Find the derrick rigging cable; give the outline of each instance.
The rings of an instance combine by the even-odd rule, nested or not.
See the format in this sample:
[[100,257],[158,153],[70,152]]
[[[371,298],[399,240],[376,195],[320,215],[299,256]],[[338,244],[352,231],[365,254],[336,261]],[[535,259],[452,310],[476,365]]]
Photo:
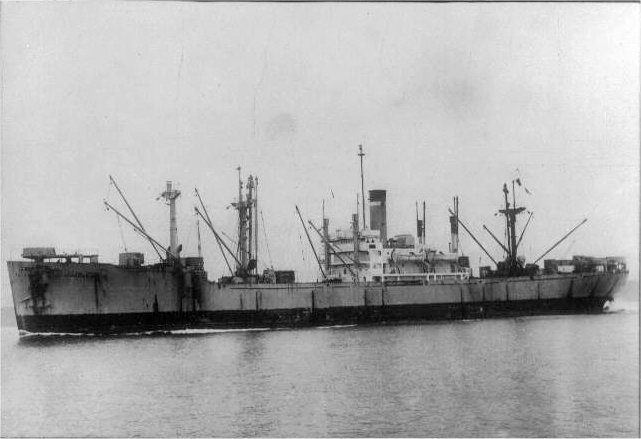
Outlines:
[[273,269],[273,262],[268,242],[268,240],[265,225],[264,218],[262,210],[260,211],[262,227],[264,236],[265,243],[267,250],[270,264],[270,268]]
[[127,252],[127,247],[126,243],[122,226],[120,219],[121,218],[117,216],[117,220],[119,228],[120,234],[124,248],[124,251]]
[[302,235],[299,234],[299,239],[301,251],[301,256],[303,261],[306,261],[304,251],[305,246],[303,244],[302,239]]
[[[116,216],[119,230],[119,232],[123,246],[125,252],[127,252],[127,246],[121,221],[119,216]],[[111,179],[107,185],[107,189],[106,194],[104,199],[108,200],[110,199],[111,189],[113,185],[113,181],[112,183]]]
[[226,233],[222,230],[219,232],[228,239],[234,245],[238,245],[237,241],[231,237]]

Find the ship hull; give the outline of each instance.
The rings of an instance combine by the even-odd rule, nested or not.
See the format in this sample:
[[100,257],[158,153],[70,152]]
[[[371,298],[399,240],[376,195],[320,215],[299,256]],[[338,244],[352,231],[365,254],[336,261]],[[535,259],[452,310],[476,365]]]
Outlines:
[[30,273],[35,268],[27,263],[10,263],[9,268],[19,331],[26,333],[92,333],[101,334],[194,329],[270,328],[354,324],[374,324],[405,321],[472,319],[551,314],[598,313],[626,281],[627,273],[598,273],[470,280],[409,285],[360,284],[278,284],[226,285],[200,280],[187,289],[170,269],[156,268],[127,269],[109,264],[59,266],[52,264],[46,288],[39,292]]
[[424,321],[477,319],[543,315],[576,314],[597,314],[602,312],[606,300],[602,298],[583,298],[579,299],[553,299],[491,303],[416,305],[400,305],[377,309],[370,309],[363,307],[346,307],[320,311],[312,311],[305,309],[291,309],[256,311],[207,311],[183,313],[163,312],[154,314],[146,313],[82,314],[19,316],[19,328],[23,333],[58,334],[103,334],[162,332],[190,329],[222,329],[277,328],[359,324],[386,324],[398,322],[419,322]]

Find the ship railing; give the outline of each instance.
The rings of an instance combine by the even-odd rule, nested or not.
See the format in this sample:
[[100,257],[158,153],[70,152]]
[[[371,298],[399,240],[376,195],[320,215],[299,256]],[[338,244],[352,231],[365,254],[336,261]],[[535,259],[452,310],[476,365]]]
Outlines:
[[440,272],[428,273],[389,273],[381,275],[381,283],[427,283],[444,281],[449,280],[465,280],[469,279],[469,271],[454,272],[446,272],[438,273]]

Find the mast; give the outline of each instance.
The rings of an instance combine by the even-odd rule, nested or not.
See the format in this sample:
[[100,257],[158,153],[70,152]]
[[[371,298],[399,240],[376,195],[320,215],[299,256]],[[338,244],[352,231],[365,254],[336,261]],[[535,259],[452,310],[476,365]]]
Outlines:
[[238,174],[238,181],[239,185],[238,192],[238,201],[235,206],[238,210],[239,224],[239,235],[238,239],[239,257],[240,264],[237,268],[237,272],[243,272],[247,266],[248,261],[247,260],[247,213],[243,199],[243,195],[242,191],[243,185],[241,178],[241,167],[237,166]]
[[323,215],[323,227],[322,225],[323,232],[322,236],[324,244],[325,264],[325,269],[329,276],[331,269],[331,258],[329,240],[329,218],[325,218]]
[[247,240],[247,247],[248,263],[252,260],[253,250],[253,241],[254,237],[253,230],[253,195],[254,186],[253,177],[250,175],[248,179],[247,186],[247,192],[246,207],[247,211],[246,216],[248,225],[247,226],[248,239]]
[[362,191],[361,196],[362,202],[363,200],[362,207],[363,227],[366,228],[365,209],[364,187],[364,183],[363,162],[363,158],[365,155],[365,153],[363,153],[362,145],[359,145],[359,151],[358,155],[360,158],[361,180],[361,187]]
[[176,208],[175,201],[181,193],[177,190],[172,189],[172,182],[167,180],[166,185],[166,191],[161,194],[160,197],[164,198],[170,207],[170,225],[169,229],[170,235],[170,246],[169,250],[170,254],[176,258],[178,258],[177,229],[176,212]]
[[422,230],[423,244],[426,245],[426,203],[427,202],[423,201],[423,219]]
[[247,190],[245,198],[243,200],[243,184],[241,176],[241,166],[237,167],[238,173],[238,201],[231,205],[238,210],[238,250],[237,261],[238,259],[237,273],[243,277],[257,270],[258,229],[257,188],[258,178],[251,175],[248,177],[246,185]]
[[422,244],[422,238],[421,221],[419,218],[418,206],[418,202],[416,202],[416,224],[417,236],[419,244]]
[[419,204],[417,200],[416,205],[416,216],[417,236],[419,244],[426,245],[425,238],[425,201],[423,201],[423,212],[422,219],[419,218]]
[[259,226],[258,215],[258,177],[254,177],[254,204],[253,208],[254,216],[254,237],[255,241],[254,248],[254,256],[256,268],[256,274],[258,274],[258,230]]
[[199,258],[202,258],[201,236],[200,232],[199,219],[197,215],[196,217],[197,234],[198,242],[198,254]]
[[356,279],[358,284],[359,278],[359,252],[359,217],[358,213],[352,215],[353,238],[354,244],[354,251],[353,249],[354,254],[353,258],[355,270],[357,274]]
[[459,215],[458,202],[458,195],[453,198],[453,212],[450,217],[451,231],[451,238],[450,251],[453,253],[458,253],[458,246],[459,242],[458,229],[459,220],[458,219]]
[[[503,188],[505,203],[505,208],[498,211],[504,215],[506,219],[506,224],[508,247],[508,258],[507,260],[510,271],[513,271],[517,264],[517,253],[518,249],[516,233],[516,216],[524,211],[526,207],[516,207],[515,195],[513,192],[513,207],[511,207],[508,198],[509,191],[506,184],[504,184]],[[514,181],[512,181],[513,191],[514,193]]]

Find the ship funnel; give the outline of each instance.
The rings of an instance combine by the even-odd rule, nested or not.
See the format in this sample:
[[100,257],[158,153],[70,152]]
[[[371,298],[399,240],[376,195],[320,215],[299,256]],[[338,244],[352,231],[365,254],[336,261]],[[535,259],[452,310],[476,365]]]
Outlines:
[[379,230],[381,242],[385,245],[387,238],[386,208],[386,207],[386,190],[369,190],[370,212],[370,230]]

